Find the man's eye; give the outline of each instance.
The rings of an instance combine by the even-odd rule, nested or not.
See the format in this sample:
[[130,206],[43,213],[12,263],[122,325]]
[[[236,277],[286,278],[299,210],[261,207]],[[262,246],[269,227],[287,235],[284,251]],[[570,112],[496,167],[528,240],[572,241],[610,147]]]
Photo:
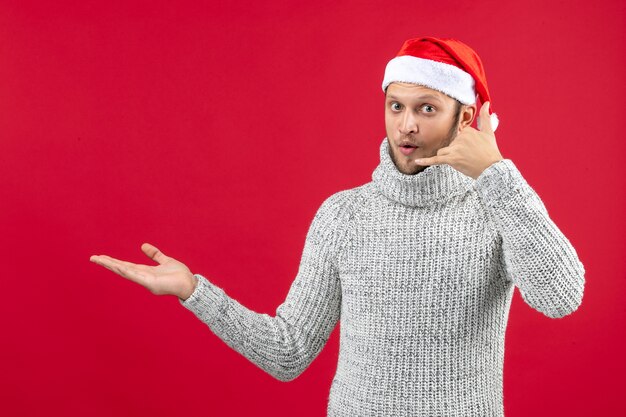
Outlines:
[[423,107],[427,113],[431,113],[435,110],[433,106],[429,105],[424,105]]
[[396,110],[394,111],[400,110],[401,106],[399,103],[395,102],[391,104],[391,105],[392,110]]

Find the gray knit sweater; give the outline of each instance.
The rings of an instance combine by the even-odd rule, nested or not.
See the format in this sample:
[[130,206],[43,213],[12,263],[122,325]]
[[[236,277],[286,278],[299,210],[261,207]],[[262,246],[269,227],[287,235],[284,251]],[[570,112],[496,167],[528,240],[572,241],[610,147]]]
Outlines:
[[446,165],[431,165],[417,175],[402,174],[392,163],[386,137],[380,145],[380,161],[369,183],[333,194],[321,204],[308,230],[299,269],[284,302],[277,307],[275,316],[250,311],[200,274],[196,291],[181,304],[190,310],[223,341],[275,378],[287,382],[299,376],[317,356],[340,319],[340,344],[338,364],[330,389],[327,412],[328,417],[386,416],[503,416],[503,373],[504,339],[510,305],[515,286],[528,306],[554,319],[575,311],[582,302],[585,270],[574,248],[550,218],[543,203],[509,158],[491,165],[475,180]]

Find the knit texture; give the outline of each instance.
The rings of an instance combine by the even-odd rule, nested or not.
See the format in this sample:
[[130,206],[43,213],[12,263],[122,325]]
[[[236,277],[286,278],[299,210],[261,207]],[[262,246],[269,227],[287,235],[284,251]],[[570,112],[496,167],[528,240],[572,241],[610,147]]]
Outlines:
[[574,248],[549,217],[544,205],[509,158],[492,164],[475,180],[446,165],[434,165],[413,176],[399,172],[389,156],[389,144],[386,137],[380,145],[380,161],[369,183],[331,195],[320,206],[308,230],[299,269],[284,302],[277,307],[275,316],[250,311],[200,274],[197,287],[188,299],[179,302],[204,322],[220,339],[278,380],[289,381],[299,376],[320,352],[340,319],[340,345],[337,369],[330,388],[327,417],[391,416],[503,416],[503,366],[505,333],[513,291],[517,287],[526,304],[550,318],[560,318],[578,309],[583,297],[585,271]]

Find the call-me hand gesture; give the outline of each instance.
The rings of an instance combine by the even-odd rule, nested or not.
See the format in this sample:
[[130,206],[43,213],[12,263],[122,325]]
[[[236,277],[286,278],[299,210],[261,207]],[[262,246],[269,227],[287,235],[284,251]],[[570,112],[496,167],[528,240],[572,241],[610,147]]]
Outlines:
[[150,258],[159,263],[159,266],[152,266],[139,264],[135,264],[110,257],[106,255],[94,255],[90,257],[90,261],[97,263],[126,278],[143,286],[156,295],[175,295],[184,300],[188,298],[194,291],[196,283],[196,279],[188,268],[182,263],[172,258],[167,256],[154,246],[145,242],[140,249]]
[[479,130],[475,129],[471,126],[467,126],[461,130],[448,146],[439,149],[436,156],[426,158],[416,159],[415,162],[420,165],[427,165],[448,164],[458,171],[476,180],[483,171],[494,163],[503,159],[498,149],[494,132],[492,128],[491,121],[489,114],[489,101],[482,105],[478,121]]

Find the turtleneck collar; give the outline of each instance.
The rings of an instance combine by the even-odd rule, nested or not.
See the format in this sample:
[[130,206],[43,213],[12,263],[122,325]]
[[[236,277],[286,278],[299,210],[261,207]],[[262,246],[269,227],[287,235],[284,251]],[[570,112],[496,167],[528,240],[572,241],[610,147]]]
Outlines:
[[380,163],[373,172],[372,177],[375,186],[383,195],[392,200],[408,206],[423,206],[445,201],[455,196],[464,194],[474,186],[474,180],[470,177],[465,175],[446,164],[428,166],[418,174],[408,175],[399,171],[392,160],[389,151],[389,142],[385,136],[380,146]]

